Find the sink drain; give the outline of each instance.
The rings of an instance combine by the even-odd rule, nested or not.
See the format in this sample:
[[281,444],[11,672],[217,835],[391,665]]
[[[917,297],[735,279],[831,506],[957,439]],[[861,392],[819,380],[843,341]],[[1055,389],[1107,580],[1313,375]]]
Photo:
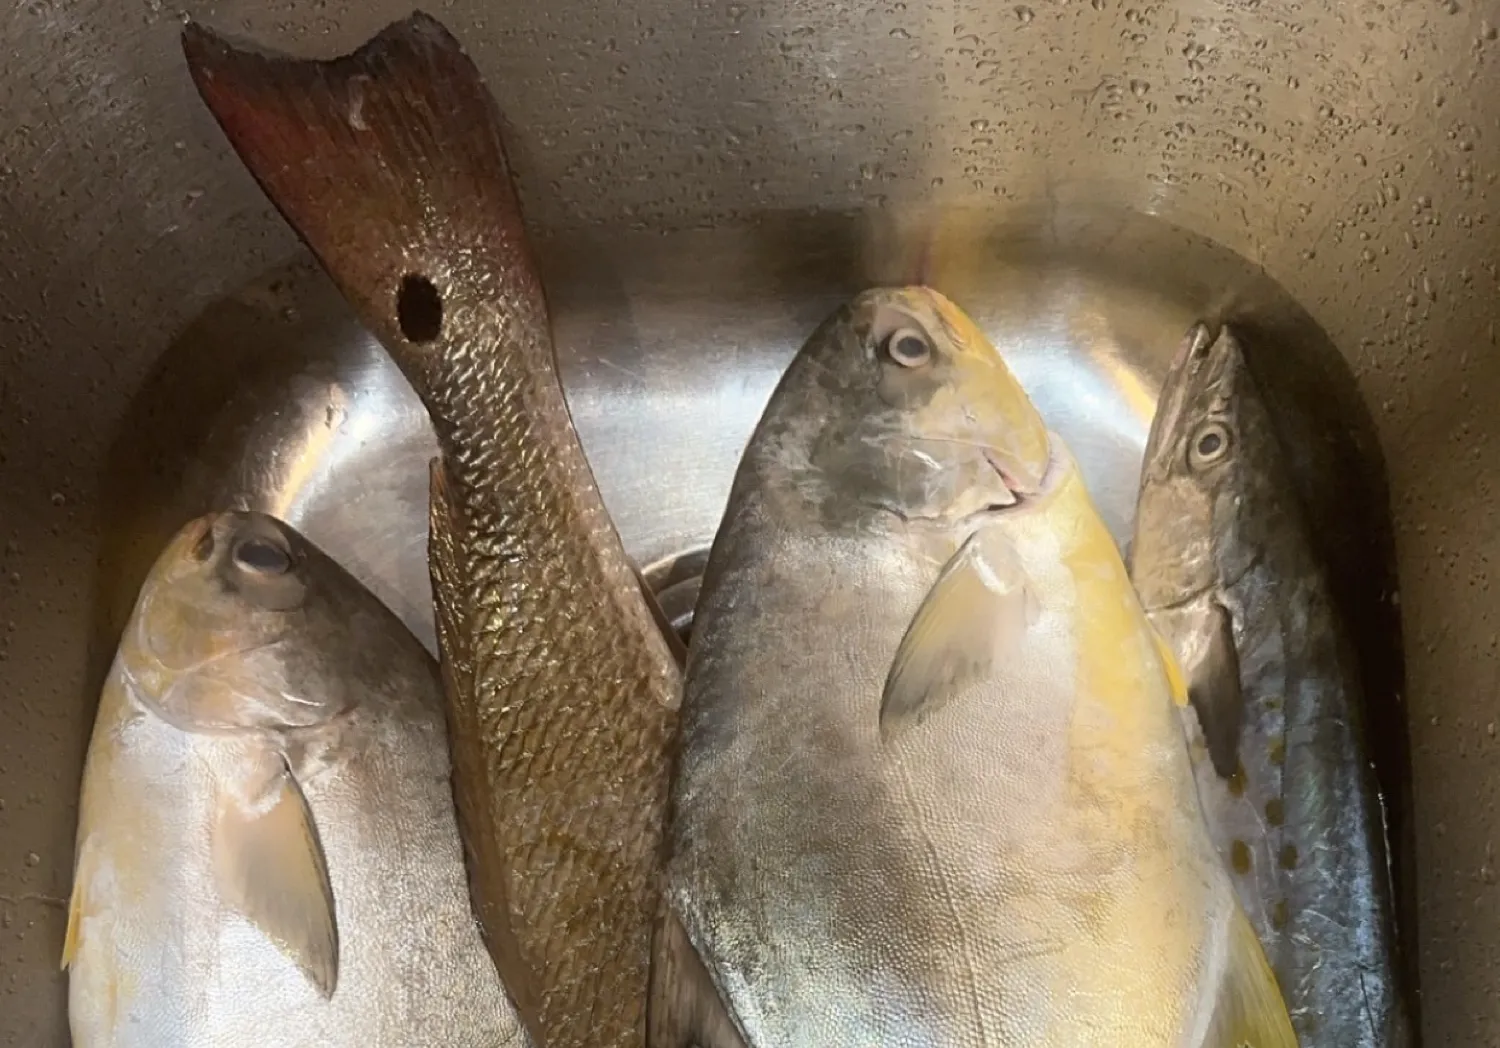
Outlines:
[[663,558],[647,566],[640,574],[656,598],[670,626],[684,644],[688,643],[691,634],[694,612],[709,552],[709,546],[695,548]]

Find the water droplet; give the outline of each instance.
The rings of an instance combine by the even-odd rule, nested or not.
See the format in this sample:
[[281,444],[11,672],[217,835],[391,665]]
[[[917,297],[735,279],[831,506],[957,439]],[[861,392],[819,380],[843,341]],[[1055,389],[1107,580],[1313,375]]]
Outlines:
[[981,118],[973,120],[969,123],[973,131],[981,133],[989,130],[991,125],[990,121]]
[[1130,81],[1130,89],[1133,95],[1138,98],[1142,98],[1150,91],[1150,84],[1146,81],[1139,79],[1134,79]]
[[895,39],[902,40],[907,40],[911,38],[909,33],[903,28],[898,27],[890,30],[889,36]]
[[1031,23],[1035,17],[1035,13],[1030,7],[1024,6],[1017,6],[1014,10],[1018,19],[1023,25]]
[[29,852],[26,856],[25,861],[27,866],[31,867],[35,867],[39,865],[41,861],[39,854],[35,852]]

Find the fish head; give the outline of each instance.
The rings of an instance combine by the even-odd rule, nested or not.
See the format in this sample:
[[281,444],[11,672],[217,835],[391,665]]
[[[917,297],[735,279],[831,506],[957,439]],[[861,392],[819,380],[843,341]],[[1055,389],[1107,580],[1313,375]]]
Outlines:
[[292,528],[262,513],[225,511],[196,518],[181,529],[159,557],[143,586],[120,649],[121,664],[141,702],[167,721],[187,731],[224,732],[287,729],[321,723],[350,705],[355,666],[346,666],[348,645],[327,645],[326,638],[358,627],[362,611],[335,565]]
[[1266,438],[1255,410],[1260,404],[1239,343],[1227,326],[1216,332],[1199,322],[1183,338],[1164,382],[1145,450],[1135,530],[1130,552],[1131,574],[1147,610],[1180,605],[1214,589],[1231,586],[1250,564],[1254,548],[1242,534],[1253,514],[1246,512],[1245,501],[1254,490],[1256,450]]
[[909,519],[955,521],[981,511],[1005,509],[1040,491],[1051,465],[1051,442],[1045,424],[1004,360],[970,317],[940,293],[922,286],[866,291],[825,325],[803,351],[800,370],[820,384],[824,403],[801,416],[817,420],[810,458],[818,476],[841,497],[850,497]]

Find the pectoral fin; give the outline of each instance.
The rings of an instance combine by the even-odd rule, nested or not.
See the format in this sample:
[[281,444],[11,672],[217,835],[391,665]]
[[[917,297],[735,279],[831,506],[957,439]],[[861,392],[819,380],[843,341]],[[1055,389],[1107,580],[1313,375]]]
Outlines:
[[223,901],[261,931],[302,969],[323,996],[331,998],[337,983],[338,946],[333,895],[323,850],[307,802],[284,760],[278,754],[275,771],[269,775],[263,789],[244,796],[222,796],[213,841],[215,880]]
[[664,905],[655,930],[648,1002],[646,1048],[745,1048],[745,1041],[739,1032],[711,977],[677,916]]
[[987,673],[1004,652],[1012,649],[1036,618],[1037,607],[1018,557],[999,528],[987,528],[971,535],[948,562],[912,620],[898,648],[886,682],[880,716],[881,730],[887,734],[917,723],[947,703],[970,681]]
[[1279,987],[1254,930],[1244,912],[1237,907],[1231,924],[1228,963],[1208,1035],[1202,1048],[1298,1048],[1298,1042]]
[[1212,602],[1203,618],[1192,632],[1183,652],[1182,664],[1186,674],[1189,700],[1196,714],[1215,772],[1224,779],[1232,778],[1239,766],[1239,741],[1245,713],[1238,658],[1230,613],[1220,603]]

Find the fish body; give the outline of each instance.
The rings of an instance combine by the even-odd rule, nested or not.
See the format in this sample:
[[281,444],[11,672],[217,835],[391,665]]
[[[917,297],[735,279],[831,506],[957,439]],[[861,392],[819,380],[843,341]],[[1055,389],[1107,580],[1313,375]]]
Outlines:
[[555,368],[546,303],[530,255],[501,137],[499,114],[473,63],[437,21],[416,13],[343,58],[315,62],[239,49],[199,26],[188,26],[183,42],[196,85],[242,160],[408,378],[429,412],[442,452],[434,471],[429,557],[453,743],[459,819],[469,849],[476,905],[492,955],[547,1048],[634,1046],[643,1040],[651,928],[659,903],[659,849],[682,676],[613,528],[575,432]]
[[928,288],[868,291],[827,320],[789,366],[744,454],[703,582],[689,655],[679,770],[673,786],[665,925],[659,941],[651,1027],[654,1048],[809,1048],[828,1045],[1281,1048],[1292,1043],[1283,1004],[1201,820],[1167,667],[1116,550],[1064,446],[1045,426],[994,348],[956,306]]
[[1181,663],[1191,700],[1183,711],[1203,807],[1218,848],[1282,985],[1303,1048],[1406,1048],[1416,1042],[1397,954],[1392,888],[1381,804],[1369,756],[1362,696],[1354,652],[1313,549],[1276,433],[1233,330],[1194,325],[1167,376],[1146,451],[1130,567],[1149,616]]
[[70,1026],[76,1048],[325,1048],[436,1044],[475,1048],[525,1048],[530,1042],[481,942],[471,909],[451,790],[438,669],[423,647],[375,597],[292,529],[256,513],[225,513],[189,523],[162,554],[144,585],[105,686],[85,766],[67,944]]

